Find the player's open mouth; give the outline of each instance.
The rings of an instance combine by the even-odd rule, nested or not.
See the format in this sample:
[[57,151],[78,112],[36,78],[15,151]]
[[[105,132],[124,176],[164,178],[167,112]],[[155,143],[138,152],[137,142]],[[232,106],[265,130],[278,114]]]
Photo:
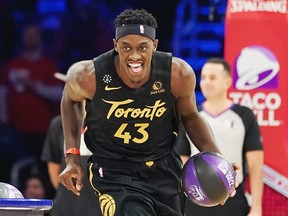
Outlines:
[[139,73],[143,68],[143,67],[142,63],[128,63],[128,66],[133,73]]

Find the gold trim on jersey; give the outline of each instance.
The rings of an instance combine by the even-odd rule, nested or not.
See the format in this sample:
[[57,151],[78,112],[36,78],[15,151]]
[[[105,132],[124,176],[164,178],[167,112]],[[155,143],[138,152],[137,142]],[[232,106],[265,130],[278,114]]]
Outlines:
[[102,98],[102,99],[106,104],[110,104],[111,106],[107,114],[106,118],[108,119],[112,116],[116,117],[117,118],[144,118],[148,119],[152,121],[155,117],[159,118],[166,112],[167,108],[168,107],[165,107],[166,103],[160,100],[154,101],[156,102],[152,105],[145,105],[144,109],[131,107],[125,108],[122,106],[125,105],[130,104],[135,101],[132,99],[127,99],[123,101],[112,101],[106,100]]
[[146,164],[146,166],[150,167],[154,165],[154,161],[148,161],[144,164]]
[[99,196],[99,202],[100,206],[103,216],[114,216],[116,208],[115,199],[114,201],[113,197],[108,194],[101,194],[103,195]]

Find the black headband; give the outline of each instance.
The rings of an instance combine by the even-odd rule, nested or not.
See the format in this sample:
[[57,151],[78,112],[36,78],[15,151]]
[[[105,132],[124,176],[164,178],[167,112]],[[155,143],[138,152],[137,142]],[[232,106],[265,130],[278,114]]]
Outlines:
[[123,25],[117,28],[116,27],[116,32],[115,39],[118,40],[119,38],[124,36],[133,34],[140,35],[147,37],[148,37],[154,41],[155,41],[155,28],[151,27],[147,25],[135,24],[129,24],[127,25]]

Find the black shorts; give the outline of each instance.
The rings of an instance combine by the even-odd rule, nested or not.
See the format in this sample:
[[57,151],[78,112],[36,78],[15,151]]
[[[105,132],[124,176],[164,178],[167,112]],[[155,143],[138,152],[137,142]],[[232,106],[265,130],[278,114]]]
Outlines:
[[178,156],[172,153],[158,160],[144,163],[117,163],[110,160],[109,161],[97,160],[97,162],[88,161],[88,171],[90,183],[99,196],[99,202],[103,215],[112,216],[181,216],[184,214],[185,197],[181,187],[180,175],[181,177],[182,164]]

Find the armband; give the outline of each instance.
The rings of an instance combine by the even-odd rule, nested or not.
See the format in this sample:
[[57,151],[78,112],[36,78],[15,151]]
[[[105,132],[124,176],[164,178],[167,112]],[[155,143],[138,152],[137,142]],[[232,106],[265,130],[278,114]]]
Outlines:
[[65,157],[67,157],[68,154],[79,155],[80,155],[80,150],[77,148],[71,148],[67,149],[65,153]]

